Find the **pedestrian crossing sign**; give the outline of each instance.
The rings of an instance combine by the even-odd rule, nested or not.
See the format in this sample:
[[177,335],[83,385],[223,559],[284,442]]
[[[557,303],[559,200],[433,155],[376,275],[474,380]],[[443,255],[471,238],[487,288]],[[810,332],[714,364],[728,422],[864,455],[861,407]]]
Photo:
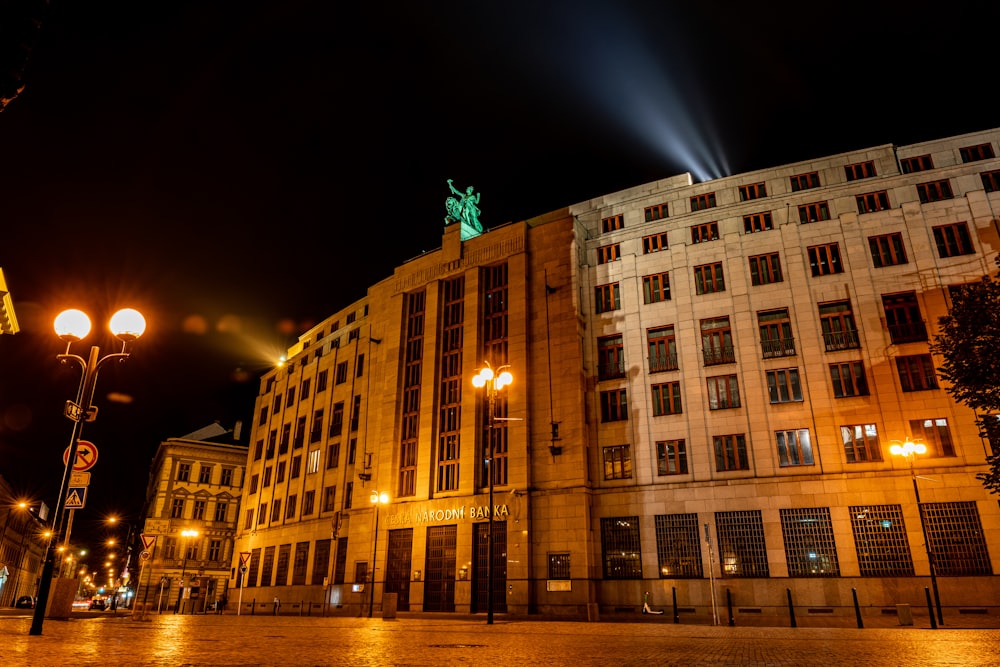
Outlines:
[[64,509],[82,509],[85,504],[87,491],[88,487],[84,486],[79,487],[69,487],[68,490]]

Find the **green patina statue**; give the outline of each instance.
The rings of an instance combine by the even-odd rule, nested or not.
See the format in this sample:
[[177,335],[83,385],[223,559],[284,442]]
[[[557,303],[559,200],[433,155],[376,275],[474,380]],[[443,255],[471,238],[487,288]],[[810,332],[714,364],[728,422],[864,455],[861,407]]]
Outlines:
[[447,214],[445,218],[446,226],[458,222],[462,223],[463,227],[476,234],[482,233],[483,229],[479,220],[480,210],[478,206],[480,199],[480,193],[473,194],[474,187],[469,186],[464,193],[454,187],[452,178],[446,181],[455,197],[448,197],[445,202]]

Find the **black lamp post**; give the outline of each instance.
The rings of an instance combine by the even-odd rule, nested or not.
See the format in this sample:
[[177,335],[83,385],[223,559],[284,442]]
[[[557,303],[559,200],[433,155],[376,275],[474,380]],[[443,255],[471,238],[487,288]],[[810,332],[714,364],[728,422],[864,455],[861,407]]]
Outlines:
[[370,499],[375,509],[375,528],[373,546],[372,571],[371,582],[369,612],[368,617],[372,618],[373,612],[376,564],[379,521],[379,509],[380,505],[388,504],[390,500],[388,494],[384,493],[379,493],[373,489]]
[[487,624],[494,624],[494,568],[495,563],[494,526],[494,490],[495,478],[494,453],[494,431],[496,419],[496,393],[513,382],[513,377],[507,365],[499,367],[495,373],[487,361],[484,366],[472,379],[472,385],[477,388],[485,388],[487,401],[487,444],[488,510],[488,518],[487,539],[488,543],[487,602]]
[[131,356],[126,347],[145,332],[145,320],[139,312],[132,309],[123,309],[114,314],[110,322],[110,330],[122,343],[122,351],[101,357],[99,347],[92,345],[88,359],[70,353],[71,345],[87,336],[91,327],[89,317],[80,310],[66,310],[55,319],[55,330],[60,339],[66,342],[66,352],[56,356],[62,364],[75,363],[80,366],[81,376],[76,401],[67,401],[63,414],[74,422],[70,442],[68,456],[54,510],[54,530],[48,544],[38,591],[38,596],[29,635],[41,635],[56,559],[56,544],[60,543],[63,530],[62,516],[71,475],[77,456],[78,446],[84,421],[93,421],[98,413],[93,401],[99,369],[112,360],[123,361]]

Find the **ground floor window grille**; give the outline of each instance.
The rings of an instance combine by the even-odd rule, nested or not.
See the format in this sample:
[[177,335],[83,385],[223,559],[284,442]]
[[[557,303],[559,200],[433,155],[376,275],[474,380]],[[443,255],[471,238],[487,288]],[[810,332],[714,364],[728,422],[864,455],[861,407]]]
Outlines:
[[603,575],[605,579],[642,579],[642,573],[640,533],[638,515],[637,516],[601,518],[602,559],[603,563]]
[[723,577],[740,578],[769,577],[769,570],[761,512],[757,510],[745,511],[721,512],[715,513],[719,555]]
[[900,505],[862,505],[849,507],[852,528],[861,576],[912,576],[914,573],[910,549]]
[[780,510],[782,529],[789,577],[808,577],[839,576],[840,574],[832,523],[829,508],[794,508]]
[[992,575],[993,573],[978,511],[974,502],[953,502],[951,503],[925,503],[921,505],[921,514],[926,527],[929,548],[935,563],[937,576],[954,576]]
[[660,578],[701,578],[703,573],[697,513],[661,515],[655,516],[656,536]]

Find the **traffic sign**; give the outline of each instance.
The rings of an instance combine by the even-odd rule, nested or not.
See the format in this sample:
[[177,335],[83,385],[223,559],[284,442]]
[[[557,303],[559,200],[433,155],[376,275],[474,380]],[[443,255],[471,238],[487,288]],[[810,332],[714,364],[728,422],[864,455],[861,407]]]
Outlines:
[[251,552],[240,552],[240,563],[245,566],[249,560],[251,556]]
[[[80,439],[77,443],[77,450],[76,459],[71,470],[75,472],[80,472],[88,470],[93,467],[97,460],[98,456],[98,452],[96,447],[92,442]],[[71,447],[67,447],[64,452],[63,459],[64,465],[68,464],[69,456]]]
[[67,497],[65,502],[64,509],[82,509],[85,505],[87,491],[88,487],[68,487]]
[[72,472],[70,478],[70,482],[69,486],[76,487],[81,487],[88,486],[90,482],[91,473],[87,472]]
[[156,540],[156,535],[151,535],[141,534],[140,538],[142,542],[144,550],[151,550]]
[[139,555],[141,560],[148,560],[150,557],[150,552],[146,550],[142,550]]

